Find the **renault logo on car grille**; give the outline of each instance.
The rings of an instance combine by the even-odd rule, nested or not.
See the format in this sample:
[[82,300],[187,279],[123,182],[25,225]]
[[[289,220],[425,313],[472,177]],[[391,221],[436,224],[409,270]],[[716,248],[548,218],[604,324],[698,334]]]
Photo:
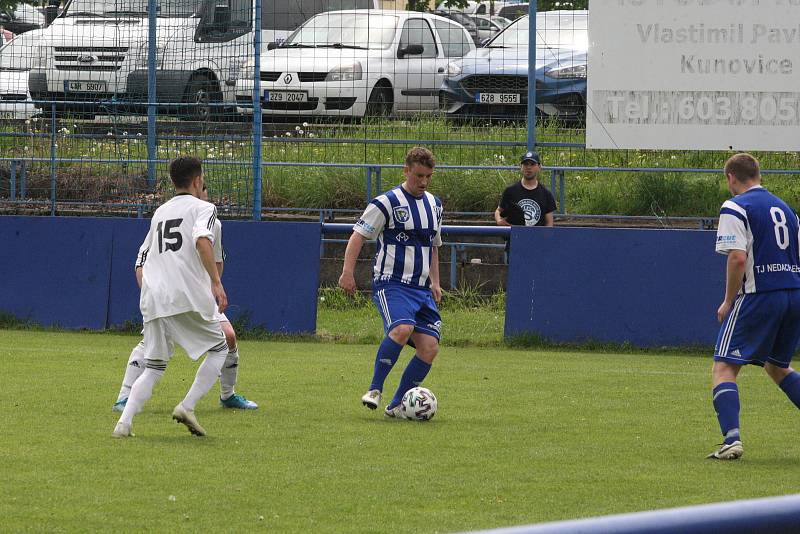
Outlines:
[[283,80],[285,84],[290,84],[293,78],[291,74],[289,73],[288,73],[284,76]]
[[78,56],[77,61],[80,63],[93,63],[97,61],[98,61],[98,57],[94,55],[88,54],[85,54]]

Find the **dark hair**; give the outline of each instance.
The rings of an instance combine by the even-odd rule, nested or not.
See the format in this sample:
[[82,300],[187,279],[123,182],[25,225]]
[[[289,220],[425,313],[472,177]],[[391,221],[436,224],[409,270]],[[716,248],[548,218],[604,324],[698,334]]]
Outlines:
[[407,153],[405,161],[405,166],[411,167],[414,163],[422,165],[433,169],[435,166],[435,158],[431,151],[423,147],[414,147]]
[[186,189],[194,179],[202,174],[202,164],[199,158],[191,156],[181,156],[174,159],[170,164],[169,170],[170,176],[175,187],[179,189]]
[[750,154],[744,153],[739,153],[729,158],[726,162],[724,168],[725,175],[731,174],[740,182],[744,182],[754,180],[760,178],[760,168],[758,160]]

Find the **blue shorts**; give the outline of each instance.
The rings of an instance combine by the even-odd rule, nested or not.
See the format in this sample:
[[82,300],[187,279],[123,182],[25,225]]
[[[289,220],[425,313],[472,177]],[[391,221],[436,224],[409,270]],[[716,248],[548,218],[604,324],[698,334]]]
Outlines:
[[432,336],[438,340],[440,339],[441,318],[437,306],[429,289],[397,284],[374,285],[372,298],[383,320],[385,334],[389,332],[396,326],[402,324],[414,325],[414,331]]
[[800,340],[800,289],[792,289],[740,295],[736,300],[728,316],[721,326],[715,348],[714,360],[740,365],[751,364],[762,366],[767,362],[778,367],[787,368]]

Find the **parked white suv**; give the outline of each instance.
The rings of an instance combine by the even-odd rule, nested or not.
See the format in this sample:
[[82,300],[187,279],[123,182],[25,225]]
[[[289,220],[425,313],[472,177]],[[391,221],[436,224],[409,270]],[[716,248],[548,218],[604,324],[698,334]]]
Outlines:
[[36,50],[37,40],[42,30],[34,30],[17,36],[5,45],[0,48],[0,119],[27,119],[33,117],[37,112],[28,90],[28,75]]
[[[281,45],[270,50],[261,58],[261,105],[264,113],[279,115],[320,115],[356,117],[437,110],[438,92],[446,73],[447,64],[476,48],[472,39],[462,26],[450,20],[430,14],[411,11],[381,11],[348,10],[323,13],[311,18]],[[236,93],[241,113],[252,113],[253,81],[250,75],[238,79]]]
[[[144,111],[147,100],[149,19],[147,12],[148,0],[72,0],[61,15],[49,26],[30,77],[30,91],[35,100],[58,101],[56,109],[98,113],[111,111],[108,103],[115,102],[115,110]],[[173,0],[158,2],[156,45],[157,52],[156,67],[157,102],[161,103],[160,112],[177,112],[199,120],[207,120],[219,112],[235,107],[235,87],[245,64],[253,54],[254,0]],[[378,0],[262,0],[262,36],[265,42],[280,40],[315,13],[334,7],[373,7]]]

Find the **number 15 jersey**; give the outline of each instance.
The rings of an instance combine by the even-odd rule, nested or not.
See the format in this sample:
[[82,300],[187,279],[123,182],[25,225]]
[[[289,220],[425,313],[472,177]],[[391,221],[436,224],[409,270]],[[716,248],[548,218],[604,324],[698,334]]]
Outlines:
[[207,238],[214,244],[214,229],[216,218],[215,206],[188,194],[179,194],[158,208],[152,218],[149,231],[141,247],[137,261],[137,267],[143,267],[143,277],[140,298],[140,308],[144,322],[188,312],[196,312],[209,321],[214,320],[217,305],[211,291],[210,277],[203,266],[196,248],[196,241],[201,238]]
[[786,289],[800,288],[800,225],[796,213],[782,200],[761,186],[756,186],[725,202],[721,207],[717,234],[716,251],[726,255],[732,250],[741,250],[746,252],[747,256],[743,288],[743,293],[758,293]]

